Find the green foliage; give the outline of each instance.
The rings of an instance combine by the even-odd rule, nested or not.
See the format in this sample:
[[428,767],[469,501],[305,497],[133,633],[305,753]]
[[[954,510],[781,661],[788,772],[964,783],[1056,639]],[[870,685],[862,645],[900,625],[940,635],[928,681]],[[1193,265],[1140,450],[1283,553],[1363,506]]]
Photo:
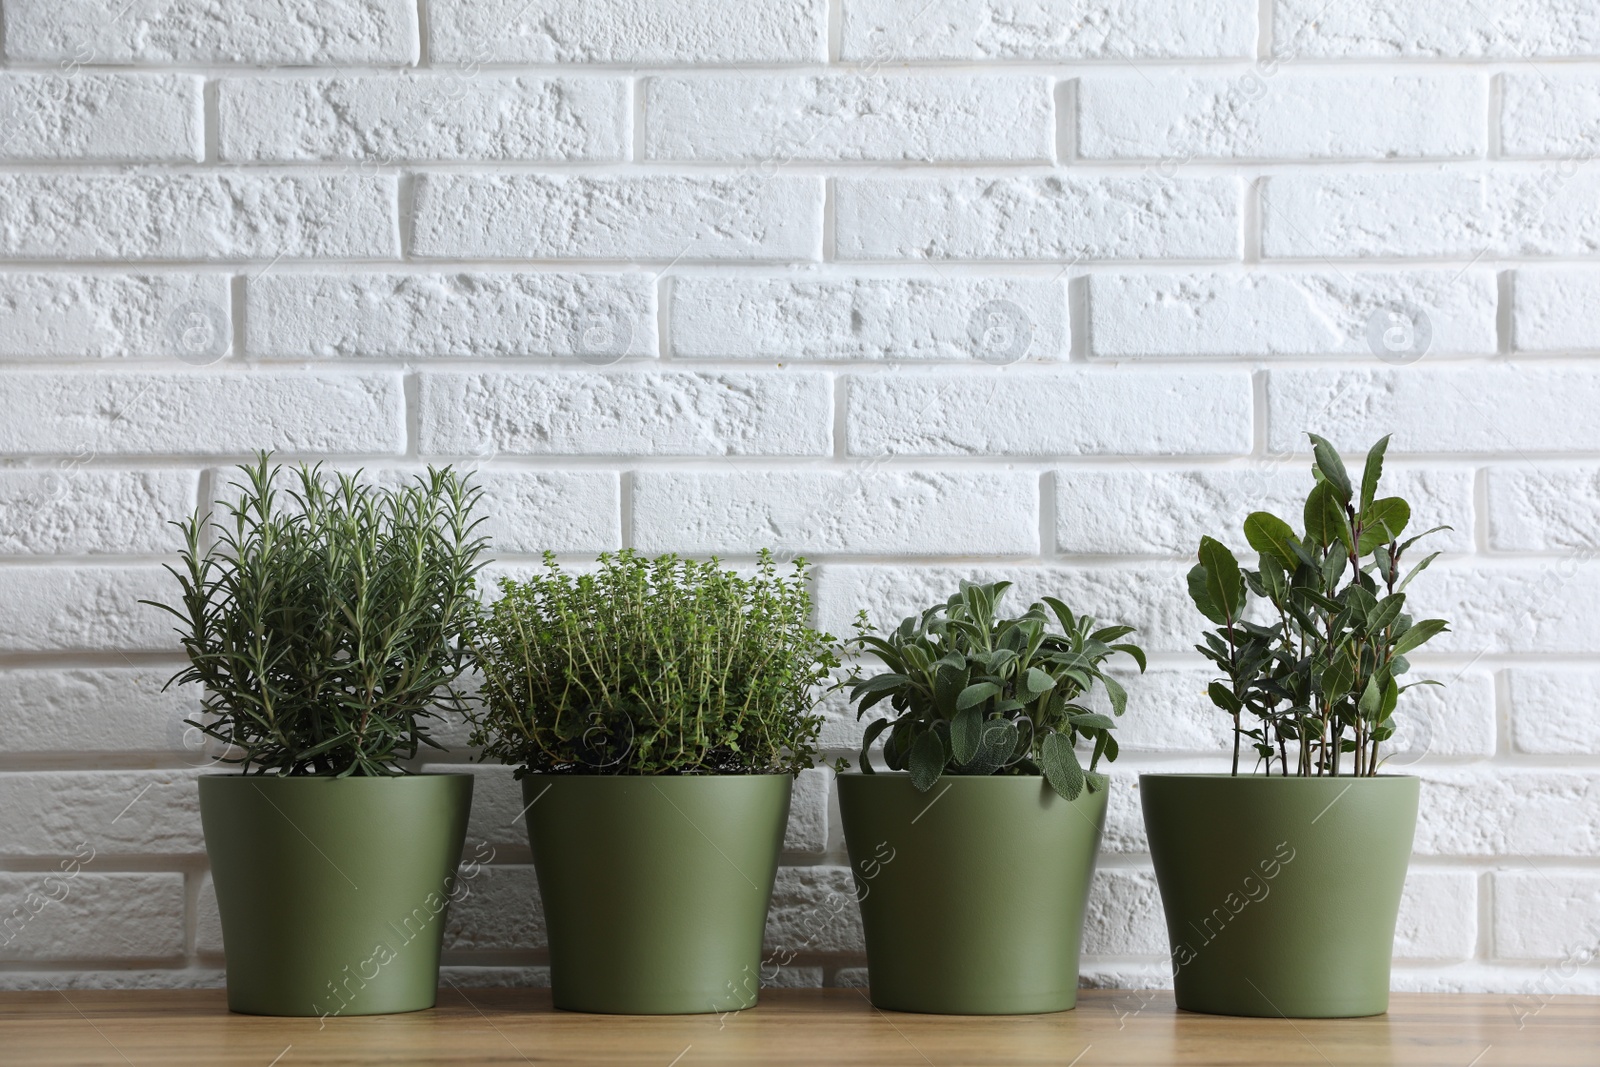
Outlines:
[[[1267,512],[1253,512],[1244,522],[1245,539],[1258,554],[1258,570],[1244,571],[1228,548],[1208,537],[1201,539],[1199,562],[1188,575],[1189,592],[1198,609],[1217,626],[1197,649],[1222,671],[1225,679],[1210,683],[1209,696],[1234,722],[1233,774],[1237,774],[1242,743],[1248,739],[1270,775],[1275,759],[1285,775],[1339,775],[1344,753],[1353,754],[1353,774],[1376,775],[1380,745],[1394,734],[1393,715],[1401,692],[1430,680],[1401,684],[1398,679],[1410,669],[1404,655],[1448,628],[1442,619],[1413,620],[1406,610],[1406,587],[1438,554],[1428,555],[1402,574],[1402,560],[1413,545],[1442,526],[1400,541],[1412,514],[1403,498],[1377,496],[1388,436],[1368,452],[1359,487],[1354,486],[1334,446],[1312,434],[1315,482],[1303,507],[1304,535],[1299,537],[1287,522]],[[1264,624],[1246,618],[1249,594],[1263,599],[1271,609]]]
[[795,773],[814,764],[822,718],[815,710],[818,687],[840,663],[833,637],[812,629],[804,559],[784,576],[766,551],[753,578],[723,569],[717,561],[697,562],[669,555],[651,559],[625,551],[601,556],[595,572],[569,575],[547,553],[544,571],[524,581],[501,580],[499,600],[483,611],[472,635],[473,655],[484,676],[481,708],[475,714],[472,741],[488,756],[518,767],[517,773],[640,774]]
[[474,578],[485,543],[471,515],[480,493],[446,467],[398,489],[369,489],[350,474],[328,479],[318,467],[298,467],[296,487],[279,496],[277,467],[263,453],[254,465],[240,467],[246,478],[225,522],[198,513],[177,525],[185,538],[181,569],[168,566],[182,587],[181,605],[154,604],[179,618],[182,644],[191,662],[167,683],[203,685],[202,717],[189,723],[230,748],[223,762],[241,764],[245,772],[291,775],[390,775],[404,773],[397,763],[416,756],[420,744],[440,748],[428,735],[428,721],[461,704],[454,685],[467,663],[463,632],[474,606]]
[[[888,670],[868,678],[855,675],[841,682],[858,708],[858,719],[886,700],[894,714],[869,722],[860,754],[862,771],[873,773],[868,750],[883,735],[883,759],[892,770],[908,770],[916,788],[927,791],[943,775],[1041,774],[1067,800],[1104,787],[1108,778],[1096,769],[1101,758],[1114,762],[1118,754],[1113,718],[1092,711],[1081,703],[1097,682],[1105,688],[1115,716],[1125,711],[1124,687],[1100,668],[1117,651],[1131,656],[1143,672],[1146,658],[1136,645],[1116,642],[1134,631],[1128,626],[1098,627],[1093,617],[1077,616],[1061,601],[1048,596],[1015,619],[997,618],[996,609],[1010,582],[979,585],[963,581],[957,593],[880,637],[861,615],[850,649],[872,653]],[[1086,771],[1076,751],[1080,740],[1093,748]]]

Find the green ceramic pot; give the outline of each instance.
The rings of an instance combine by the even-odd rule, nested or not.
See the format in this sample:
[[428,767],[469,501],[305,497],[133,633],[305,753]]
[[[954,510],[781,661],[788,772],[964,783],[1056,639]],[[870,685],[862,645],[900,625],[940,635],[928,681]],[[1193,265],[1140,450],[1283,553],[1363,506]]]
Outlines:
[[251,1014],[293,1016],[361,1015],[414,1011],[434,1006],[446,909],[463,846],[474,780],[469,773],[371,778],[281,777],[210,775],[199,778],[201,818],[222,923],[230,1010]]
[[1355,1017],[1386,1012],[1394,931],[1416,823],[1420,780],[1403,776],[1302,778],[1290,777],[1149,774],[1140,777],[1144,818],[1172,947],[1176,1004],[1184,1010],[1227,1015],[1302,1018]]
[[554,1006],[573,1011],[630,1014],[684,1014],[739,1010],[756,1005],[766,917],[787,822],[792,778],[781,775],[605,776],[531,775],[522,780],[527,824],[547,927]]
[[1061,1011],[1075,1007],[1082,926],[1106,810],[1107,792],[1084,793],[1073,803],[1060,798],[1039,776],[942,777],[927,794],[916,790],[905,773],[850,774],[838,777],[840,808],[863,920],[872,1004],[884,1009],[943,1014],[1023,1014]]

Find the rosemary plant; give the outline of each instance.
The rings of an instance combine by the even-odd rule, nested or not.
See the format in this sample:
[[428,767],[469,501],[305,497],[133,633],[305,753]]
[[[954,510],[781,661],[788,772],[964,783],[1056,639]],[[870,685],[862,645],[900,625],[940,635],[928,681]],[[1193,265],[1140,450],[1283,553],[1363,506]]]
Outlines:
[[[999,618],[995,612],[1010,582],[979,585],[963,581],[957,593],[878,638],[862,613],[851,648],[872,653],[888,670],[870,677],[853,676],[845,680],[859,717],[887,699],[894,713],[868,724],[860,754],[862,772],[873,773],[868,749],[886,731],[883,756],[890,770],[908,770],[917,789],[928,791],[942,775],[1042,774],[1059,794],[1069,800],[1104,787],[1108,780],[1097,765],[1116,760],[1115,720],[1081,703],[1097,682],[1105,689],[1115,716],[1124,714],[1126,690],[1101,668],[1118,651],[1131,657],[1143,672],[1146,662],[1142,649],[1119,640],[1135,630],[1123,625],[1100,627],[1092,617],[1075,614],[1061,600],[1048,596],[1014,619]],[[1093,746],[1088,769],[1083,767],[1076,750],[1080,740]],[[1052,615],[1061,632],[1050,630]]]
[[[1441,684],[1427,679],[1402,685],[1398,679],[1410,670],[1406,655],[1448,628],[1444,619],[1414,620],[1406,610],[1408,584],[1438,556],[1436,551],[1402,572],[1402,561],[1421,538],[1448,527],[1439,526],[1400,541],[1410,521],[1410,507],[1403,498],[1377,496],[1388,436],[1377,442],[1367,455],[1359,488],[1353,484],[1336,450],[1327,440],[1312,434],[1314,485],[1303,507],[1304,535],[1270,512],[1253,512],[1244,522],[1245,539],[1259,554],[1258,570],[1244,572],[1226,546],[1208,536],[1201,540],[1198,564],[1188,573],[1189,592],[1198,609],[1217,626],[1197,649],[1226,676],[1209,684],[1209,698],[1234,720],[1233,774],[1237,775],[1242,742],[1248,739],[1270,775],[1275,759],[1283,775],[1340,775],[1348,752],[1353,775],[1377,775],[1381,744],[1394,735],[1393,715],[1401,694],[1416,684]],[[1265,622],[1248,617],[1251,594],[1266,600]]]
[[297,467],[293,489],[278,490],[280,471],[263,453],[254,464],[239,467],[245,477],[224,521],[199,513],[177,524],[184,537],[181,568],[168,566],[182,588],[179,606],[150,602],[175,616],[189,664],[167,683],[203,685],[203,715],[189,724],[228,747],[222,761],[241,765],[245,773],[334,776],[399,774],[421,746],[440,747],[428,734],[429,721],[462,704],[454,685],[469,662],[463,634],[475,603],[475,578],[486,543],[472,514],[480,493],[450,469],[432,469],[409,485],[391,489],[367,488],[356,475],[325,476],[319,467]]
[[519,778],[530,772],[622,775],[795,773],[814,764],[822,718],[815,710],[818,687],[840,661],[833,637],[810,628],[811,602],[803,559],[784,575],[765,551],[753,577],[723,569],[717,560],[698,562],[668,555],[650,559],[629,551],[602,555],[594,572],[570,575],[547,553],[543,572],[522,581],[502,579],[499,599],[482,612],[471,641],[484,682],[471,743],[483,747],[483,756],[516,766]]

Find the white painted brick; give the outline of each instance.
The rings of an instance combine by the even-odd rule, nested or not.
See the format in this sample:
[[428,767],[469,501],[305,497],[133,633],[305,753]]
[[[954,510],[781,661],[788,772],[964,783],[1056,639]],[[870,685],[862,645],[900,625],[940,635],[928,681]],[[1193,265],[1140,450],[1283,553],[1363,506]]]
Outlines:
[[[1410,683],[1423,679],[1436,679],[1442,686],[1420,685],[1405,692],[1395,717],[1397,725],[1395,736],[1380,748],[1385,773],[1406,773],[1419,762],[1442,757],[1447,759],[1488,758],[1496,753],[1498,731],[1495,684],[1492,672],[1456,667],[1418,665],[1400,680]],[[1433,615],[1433,606],[1428,602],[1425,614]]]
[[86,969],[63,970],[49,969],[0,972],[0,987],[10,990],[54,991],[71,989],[98,990],[123,989],[222,989],[225,984],[225,973],[219,968],[181,968],[166,966],[144,969],[124,969],[113,961],[103,970],[92,964]]
[[395,212],[395,179],[381,176],[154,173],[95,175],[25,173],[0,175],[0,256],[19,259],[258,259],[314,257],[395,257],[398,251]]
[[115,275],[61,273],[0,273],[0,358],[58,358],[169,357],[186,355],[183,331],[189,327],[187,313],[199,307],[221,330],[222,336],[212,340],[210,351],[225,352],[232,341],[230,282],[226,275],[165,274]]
[[692,555],[753,553],[765,548],[810,554],[1031,555],[1039,552],[1038,475],[1025,472],[986,471],[979,473],[857,469],[843,472],[793,471],[689,473],[642,471],[634,477],[634,545],[646,553],[675,552]]
[[1396,272],[1277,272],[1161,274],[1095,274],[1088,276],[1091,354],[1105,358],[1342,355],[1372,357],[1369,322],[1384,311],[1421,311],[1427,316],[1431,337],[1424,353],[1494,355],[1497,351],[1497,281],[1489,270],[1447,270]]
[[864,990],[869,988],[869,973],[865,966],[859,967],[843,967],[836,970],[831,986],[835,988]]
[[1583,162],[1592,158],[1600,131],[1600,77],[1543,70],[1538,74],[1502,74],[1500,115],[1501,151],[1505,156],[1526,158],[1555,157]]
[[180,873],[91,873],[80,860],[74,874],[60,871],[0,874],[0,961],[71,961],[95,959],[153,959],[182,957],[184,950],[184,876]]
[[1130,160],[1455,158],[1481,155],[1485,145],[1485,80],[1470,76],[1365,76],[1282,73],[1266,80],[1253,70],[1230,76],[1129,73],[1085,76],[1078,81],[1077,153],[1081,158]]
[[1400,960],[1450,960],[1471,958],[1475,955],[1478,937],[1478,876],[1471,872],[1413,867],[1407,873],[1396,929],[1394,956]]
[[117,565],[6,566],[0,569],[0,651],[178,650],[171,625],[159,610],[140,603],[144,598],[177,602],[180,592],[173,578],[159,564]]
[[1223,753],[1218,753],[1210,758],[1177,763],[1165,762],[1157,764],[1133,765],[1133,760],[1100,766],[1111,778],[1107,806],[1107,814],[1101,842],[1102,852],[1126,855],[1149,854],[1149,844],[1145,832],[1138,777],[1143,772],[1176,773],[1211,773],[1226,772],[1228,756]]
[[[1303,502],[1314,484],[1308,455],[1256,469],[1238,468],[1179,471],[1118,466],[1108,470],[1065,470],[1056,472],[1057,547],[1063,552],[1101,554],[1164,554],[1192,558],[1202,536],[1213,536],[1232,546],[1242,560],[1254,561],[1242,534],[1243,519],[1253,511],[1269,511],[1302,528]],[[1454,528],[1429,536],[1429,550],[1471,551],[1473,547],[1473,473],[1466,470],[1420,470],[1389,465],[1379,488],[1383,495],[1399,495],[1411,503],[1414,533],[1441,524]],[[1346,463],[1359,471],[1360,453],[1352,453]]]
[[[158,685],[182,661],[169,618],[137,601],[172,598],[176,583],[149,557],[173,550],[172,519],[258,446],[392,481],[435,456],[478,467],[500,560],[482,579],[527,572],[545,548],[580,557],[624,544],[740,553],[768,543],[840,554],[817,573],[818,621],[843,636],[860,606],[883,624],[948,595],[960,578],[1016,580],[1009,611],[1048,591],[1111,621],[1128,621],[1158,660],[1146,676],[1117,669],[1130,692],[1087,932],[1086,982],[1139,989],[1171,981],[1139,803],[1139,771],[1225,771],[1230,723],[1209,704],[1184,577],[1200,532],[1229,535],[1254,505],[1296,516],[1310,428],[1354,451],[1395,430],[1389,480],[1450,554],[1413,587],[1415,612],[1453,621],[1414,669],[1450,684],[1409,693],[1386,769],[1425,777],[1422,825],[1397,932],[1396,989],[1600,992],[1600,979],[1566,970],[1567,939],[1597,950],[1600,650],[1600,432],[1588,358],[1600,354],[1600,240],[1600,74],[1600,15],[1590,0],[1532,0],[1498,7],[1382,0],[1011,0],[822,0],[742,6],[703,0],[610,0],[525,7],[522,0],[134,0],[126,10],[84,0],[2,0],[7,71],[1,71],[0,300],[0,524],[0,752],[15,769],[0,774],[2,898],[84,843],[99,848],[94,894],[50,905],[23,934],[0,988],[220,987],[222,942],[196,814],[195,764],[180,725],[199,697]],[[446,761],[427,769],[474,773],[477,790],[446,978],[463,986],[547,986],[542,916],[512,769]],[[784,848],[797,865],[780,875],[770,944],[798,954],[769,985],[865,985],[858,912],[832,820],[828,770],[797,778]],[[1416,307],[1430,319],[1429,363],[1396,368],[1368,346],[1373,316]],[[843,752],[861,729],[838,692],[824,699],[824,743]],[[170,771],[84,770],[119,753]],[[437,732],[465,761],[468,729],[455,717]],[[1231,163],[1284,162],[1255,182]],[[1039,530],[1041,500],[1054,500],[1056,531]],[[196,320],[221,344],[192,347]],[[1504,363],[1505,346],[1549,359]]]
[[1512,1020],[1531,1025],[1544,1009],[1551,1006],[1551,997],[1564,994],[1596,995],[1600,988],[1600,971],[1582,966],[1576,961],[1554,965],[1514,965],[1469,961],[1448,966],[1397,965],[1391,973],[1391,990],[1395,992],[1462,993],[1491,992],[1510,995],[1505,1004]]
[[1188,564],[1144,564],[1116,567],[1031,567],[996,563],[940,566],[827,564],[817,567],[816,592],[819,627],[840,636],[851,632],[858,609],[867,609],[871,623],[882,629],[898,624],[901,619],[947,599],[965,578],[974,582],[1013,581],[999,610],[1012,615],[1020,614],[1038,597],[1051,594],[1065,601],[1076,613],[1087,613],[1107,624],[1117,623],[1136,626],[1139,632],[1128,639],[1149,651],[1189,652],[1208,624],[1189,601],[1185,580]]
[[1163,178],[1151,176],[1088,178],[987,177],[835,178],[837,256],[846,260],[910,259],[1043,260],[1174,258],[1187,259],[1231,259],[1239,256],[1238,189],[1234,178]]
[[773,963],[763,966],[759,984],[762,989],[773,988],[822,988],[824,983],[824,970],[820,967],[777,966]]
[[[478,533],[491,539],[491,554],[595,553],[621,548],[619,473],[595,470],[570,471],[474,470],[469,462],[457,468],[483,493],[474,515],[483,521]],[[415,483],[426,476],[425,468],[362,468],[345,462],[324,469],[330,481],[334,474],[360,474],[363,484],[394,488]],[[218,468],[211,475],[217,503],[225,505],[239,502],[246,483],[238,468]],[[279,488],[292,488],[298,477],[285,471]],[[479,577],[479,589],[489,588],[487,577]]]
[[[1450,619],[1453,632],[1436,637],[1427,647],[1431,653],[1600,653],[1600,567],[1593,560],[1591,551],[1536,563],[1436,563],[1407,590],[1413,614]],[[1447,671],[1435,669],[1447,678]]]
[[1087,955],[1133,956],[1141,955],[1166,956],[1170,950],[1158,886],[1152,871],[1138,868],[1106,868],[1095,872],[1089,895],[1083,933],[1082,952]]
[[1577,965],[1590,963],[1600,944],[1600,874],[1590,871],[1552,870],[1542,866],[1526,869],[1497,871],[1493,876],[1493,909],[1494,953],[1495,959],[1537,960],[1571,960]]
[[1203,454],[1242,454],[1250,449],[1252,394],[1248,373],[1240,369],[1211,372],[1106,370],[1077,368],[1038,373],[997,370],[983,373],[851,376],[846,431],[850,455],[974,455],[1005,456]]
[[1339,370],[1274,369],[1268,373],[1269,447],[1274,453],[1309,451],[1306,431],[1316,432],[1344,448],[1358,450],[1393,432],[1389,456],[1412,451],[1434,453],[1483,451],[1512,454],[1585,451],[1600,448],[1600,421],[1591,416],[1600,406],[1600,372],[1586,366],[1512,365],[1429,366],[1425,364],[1412,367]]
[[1387,0],[1359,0],[1329,5],[1320,0],[1275,0],[1273,54],[1278,57],[1343,57],[1530,58],[1540,56],[1600,55],[1600,19],[1587,0],[1527,0],[1512,7],[1462,5],[1449,0],[1416,0],[1400,5]]
[[202,878],[196,899],[195,949],[198,954],[221,956],[224,950],[224,946],[220,916],[212,877],[209,871]]
[[774,168],[793,160],[856,161],[1050,161],[1054,158],[1055,126],[1051,81],[1043,76],[887,75],[874,71],[839,75],[655,77],[646,81],[646,158],[691,161],[752,160]]
[[551,984],[549,966],[526,966],[516,965],[494,966],[445,965],[440,968],[442,982],[453,983],[463,989],[483,988],[547,989]]
[[1514,347],[1520,351],[1543,353],[1600,351],[1600,271],[1581,268],[1540,268],[1516,271],[1512,292]]
[[475,868],[465,863],[457,874],[457,879],[451,895],[444,938],[444,949],[450,952],[481,951],[525,951],[544,948],[548,941],[535,869],[530,865],[480,865]]
[[1600,704],[1600,671],[1581,666],[1514,667],[1506,672],[1512,742],[1518,752],[1542,754],[1590,755],[1600,750],[1600,716],[1595,713]]
[[1600,467],[1590,465],[1571,467],[1525,462],[1514,465],[1493,467],[1488,472],[1488,496],[1489,544],[1493,549],[1545,551],[1575,549],[1593,550],[1600,546]]
[[655,289],[648,274],[555,274],[471,272],[418,274],[270,273],[248,282],[245,347],[251,355],[294,359],[360,357],[576,357],[595,361],[656,354]]
[[537,554],[549,551],[560,553],[594,553],[621,548],[620,485],[617,473],[600,471],[480,471],[473,480],[484,489],[484,502],[478,511],[488,518],[482,529],[497,552]]
[[42,74],[11,73],[0,76],[0,160],[26,162],[76,161],[139,162],[194,162],[204,158],[201,78],[186,75],[50,73]]
[[822,220],[822,182],[813,178],[598,177],[547,175],[437,175],[421,175],[417,183],[413,251],[419,256],[524,259],[584,258],[785,260],[819,258]]
[[[1405,693],[1396,715],[1397,733],[1380,751],[1390,772],[1400,773],[1425,758],[1487,757],[1494,755],[1496,742],[1495,695],[1493,676],[1486,670],[1419,670],[1407,678],[1438,677],[1446,686],[1420,686]],[[1175,667],[1156,664],[1143,675],[1127,670],[1114,671],[1129,693],[1126,714],[1118,720],[1117,738],[1123,753],[1216,753],[1232,750],[1232,721],[1211,702],[1205,687],[1220,674],[1210,667]],[[1109,703],[1098,689],[1091,703],[1102,713],[1110,713]]]
[[841,51],[845,60],[1015,60],[1248,57],[1254,54],[1256,5],[1245,0],[1199,0],[1189,3],[1166,0],[1027,0],[1002,6],[948,0],[844,0]]
[[0,856],[68,857],[85,845],[103,857],[149,854],[194,856],[204,853],[195,773],[175,770],[152,771],[49,771],[0,773],[0,804],[15,822],[0,841]]
[[138,0],[113,13],[97,0],[6,0],[6,55],[13,60],[106,64],[219,63],[254,65],[301,65],[321,63],[408,63],[416,61],[418,47],[417,6],[405,0]]
[[673,279],[670,300],[671,349],[674,356],[696,358],[771,358],[791,360],[979,360],[992,363],[1065,358],[1070,336],[1065,286],[1059,280],[1003,277],[853,278],[683,276]]
[[0,752],[183,752],[199,754],[200,737],[187,737],[183,719],[196,716],[200,709],[198,687],[173,687],[163,692],[163,686],[178,667],[166,666],[0,669]]
[[506,160],[617,161],[626,158],[631,94],[621,78],[555,78],[507,75],[426,74],[414,76],[223,79],[218,90],[221,159],[239,161],[359,160],[377,165],[410,160]]
[[825,455],[831,450],[830,395],[825,376],[790,373],[658,373],[442,374],[422,375],[420,389],[420,446],[423,454],[483,456],[496,454],[555,455]]
[[150,553],[175,551],[182,543],[181,535],[169,524],[193,511],[197,501],[196,475],[186,471],[116,471],[80,468],[73,460],[50,469],[0,470],[0,554]]
[[[1156,663],[1141,675],[1126,657],[1119,656],[1110,661],[1111,673],[1125,686],[1128,696],[1125,714],[1117,720],[1116,734],[1121,751],[1131,756],[1141,753],[1214,753],[1232,749],[1232,721],[1208,699],[1207,685],[1218,673],[1206,667],[1175,667]],[[1113,712],[1102,688],[1096,688],[1088,704],[1106,715]],[[1129,639],[1139,644],[1142,635],[1132,635]]]
[[766,926],[765,948],[768,953],[807,955],[827,953],[861,953],[865,949],[854,883],[849,866],[814,866],[782,867],[778,869]]
[[15,372],[0,379],[0,409],[33,412],[34,418],[0,423],[0,453],[191,454],[248,453],[261,448],[298,452],[399,452],[404,446],[402,383],[398,374],[234,373],[151,374],[101,373],[94,375]]
[[1550,167],[1538,172],[1466,172],[1281,175],[1264,178],[1262,197],[1262,252],[1267,257],[1357,258],[1375,256],[1476,258],[1482,256],[1593,255],[1600,247],[1600,221],[1590,207],[1600,193],[1600,176],[1580,168]]
[[832,776],[828,770],[818,767],[801,771],[793,782],[789,816],[783,847],[785,851],[820,853],[827,849],[829,837],[829,816]]
[[1468,767],[1418,771],[1423,780],[1414,853],[1421,856],[1590,857],[1600,848],[1600,780],[1589,770],[1497,768],[1491,773]]
[[[858,753],[866,725],[876,715],[875,711],[864,719],[858,720],[855,708],[849,704],[844,691],[825,692],[816,711],[824,717],[819,739],[820,748],[848,752],[849,767],[858,767]],[[846,629],[833,631],[835,636],[844,637],[849,633],[850,620],[845,620]],[[864,661],[863,670],[872,670],[876,661]]]
[[596,0],[580,5],[556,5],[528,8],[522,0],[437,0],[429,5],[430,53],[435,62],[508,63],[575,63],[660,65],[822,61],[826,59],[826,0],[798,0],[792,3],[731,6],[714,0]]

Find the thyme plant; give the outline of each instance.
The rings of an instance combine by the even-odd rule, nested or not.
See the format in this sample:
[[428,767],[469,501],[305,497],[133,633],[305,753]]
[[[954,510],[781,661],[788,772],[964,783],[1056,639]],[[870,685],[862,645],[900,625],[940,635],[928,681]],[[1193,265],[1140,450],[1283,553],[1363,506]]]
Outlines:
[[785,575],[765,550],[753,577],[723,569],[718,561],[698,562],[669,555],[651,559],[627,550],[601,556],[594,572],[570,575],[547,553],[543,572],[523,581],[502,579],[499,599],[481,613],[472,638],[474,657],[484,679],[472,740],[489,757],[516,766],[519,779],[530,772],[623,775],[797,773],[815,763],[822,716],[815,711],[817,687],[839,663],[835,639],[810,627],[811,605],[803,559]]
[[468,663],[464,629],[475,603],[475,576],[486,543],[472,514],[480,493],[451,469],[433,469],[399,489],[371,489],[349,474],[328,478],[319,467],[299,466],[288,490],[277,488],[281,471],[262,453],[256,463],[239,467],[245,477],[223,520],[198,512],[178,525],[184,539],[180,568],[169,566],[182,590],[178,606],[149,602],[175,616],[189,664],[166,683],[203,685],[202,716],[188,722],[228,748],[221,761],[241,765],[245,773],[343,776],[396,775],[423,745],[441,748],[428,734],[429,721],[461,703],[454,685]]
[[[1208,536],[1201,540],[1198,564],[1188,573],[1189,594],[1200,611],[1217,626],[1197,649],[1220,669],[1224,677],[1209,684],[1209,698],[1234,720],[1233,774],[1237,776],[1242,742],[1248,739],[1269,775],[1275,759],[1284,775],[1340,775],[1348,752],[1353,775],[1377,775],[1381,744],[1394,735],[1393,715],[1401,694],[1416,684],[1441,684],[1427,679],[1402,685],[1398,679],[1410,670],[1406,655],[1448,628],[1444,619],[1414,620],[1406,610],[1408,584],[1440,554],[1435,551],[1404,571],[1401,564],[1414,544],[1444,525],[1400,541],[1412,515],[1405,499],[1377,496],[1388,435],[1368,451],[1359,487],[1353,484],[1334,446],[1313,433],[1314,483],[1303,508],[1304,534],[1299,534],[1284,520],[1262,510],[1249,515],[1242,526],[1247,542],[1258,554],[1258,569],[1244,572],[1228,548]],[[1265,601],[1266,610],[1248,618],[1251,594]]]
[[[1074,614],[1061,600],[1047,596],[1016,618],[999,618],[995,612],[1010,582],[981,585],[963,581],[956,595],[906,620],[885,636],[876,636],[862,613],[851,649],[869,652],[889,670],[869,677],[853,676],[845,680],[859,717],[887,699],[894,713],[867,725],[860,753],[862,771],[873,774],[869,747],[887,731],[882,753],[889,769],[907,770],[916,789],[928,791],[942,775],[1040,774],[1067,800],[1105,787],[1109,778],[1097,769],[1100,760],[1116,760],[1115,718],[1095,712],[1081,703],[1097,682],[1105,689],[1115,716],[1124,714],[1127,692],[1101,666],[1118,651],[1131,657],[1143,672],[1147,663],[1140,647],[1118,641],[1135,630],[1125,625],[1099,627],[1091,616]],[[1088,768],[1083,767],[1076,749],[1081,740],[1093,746]],[[1061,632],[1051,630],[1052,615]]]

